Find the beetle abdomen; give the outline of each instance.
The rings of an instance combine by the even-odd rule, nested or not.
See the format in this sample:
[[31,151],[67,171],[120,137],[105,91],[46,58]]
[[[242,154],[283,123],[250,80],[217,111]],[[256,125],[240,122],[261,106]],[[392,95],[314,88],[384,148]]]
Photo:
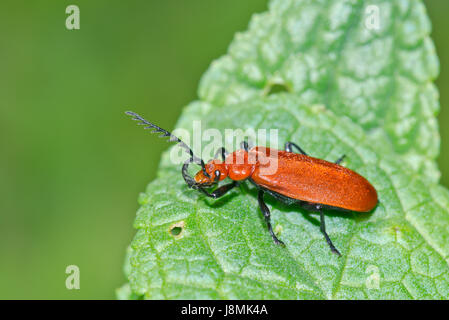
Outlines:
[[[365,178],[353,171],[342,166],[319,159],[299,154],[283,151],[260,147],[256,147],[250,150],[250,153],[256,153],[260,164],[257,164],[251,178],[255,183],[265,188],[290,198],[354,211],[365,212],[371,211],[376,205],[378,201],[376,190]],[[277,170],[274,172],[263,172],[267,166],[273,166],[273,161],[277,161]]]

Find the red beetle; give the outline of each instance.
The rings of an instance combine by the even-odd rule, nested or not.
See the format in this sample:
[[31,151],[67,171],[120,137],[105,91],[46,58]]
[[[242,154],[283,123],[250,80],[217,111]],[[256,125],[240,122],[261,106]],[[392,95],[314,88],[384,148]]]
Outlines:
[[[215,159],[207,163],[195,156],[190,148],[178,138],[167,131],[149,122],[135,113],[129,111],[125,112],[154,132],[162,133],[164,137],[169,137],[171,141],[175,141],[189,153],[190,157],[184,164],[182,168],[183,177],[189,187],[198,190],[207,196],[213,198],[219,198],[238,185],[239,181],[248,180],[258,188],[258,200],[260,208],[265,218],[270,233],[275,243],[283,245],[273,232],[270,221],[270,212],[264,201],[264,194],[267,193],[284,203],[289,204],[297,203],[303,206],[320,211],[320,228],[332,252],[341,255],[333,244],[326,232],[324,215],[321,208],[326,208],[362,212],[369,212],[377,205],[378,199],[376,190],[364,177],[351,170],[339,165],[345,156],[341,157],[334,163],[308,156],[300,147],[290,141],[285,144],[285,151],[276,150],[260,146],[249,148],[248,142],[243,142],[241,149],[228,154],[223,147],[218,150],[214,158],[221,156],[221,160]],[[192,163],[199,164],[202,168],[193,178],[187,173],[188,166]],[[212,192],[208,192],[206,188],[212,187],[227,177],[234,181],[219,187]],[[266,169],[274,164],[277,169],[274,173]],[[294,147],[300,152],[292,153]]]

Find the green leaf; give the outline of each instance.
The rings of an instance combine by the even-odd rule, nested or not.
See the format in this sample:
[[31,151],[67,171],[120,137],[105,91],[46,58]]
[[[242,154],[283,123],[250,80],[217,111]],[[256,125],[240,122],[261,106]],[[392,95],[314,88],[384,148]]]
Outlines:
[[[147,298],[275,299],[368,298],[372,299],[409,298],[434,298],[441,299],[449,297],[449,215],[448,211],[449,195],[446,190],[420,178],[417,173],[404,171],[404,164],[387,154],[377,155],[369,146],[370,142],[360,127],[347,118],[338,117],[322,106],[303,106],[299,97],[288,94],[279,94],[264,98],[256,98],[244,103],[220,108],[201,102],[190,104],[180,121],[180,127],[190,128],[193,119],[207,110],[214,110],[203,117],[202,124],[204,130],[208,128],[279,128],[279,141],[297,141],[311,155],[333,161],[344,153],[348,156],[345,165],[367,177],[378,190],[380,202],[372,214],[326,212],[328,233],[344,256],[340,258],[331,253],[319,229],[317,216],[296,206],[285,206],[271,198],[268,202],[272,215],[273,225],[286,245],[284,249],[273,243],[258,207],[255,189],[246,183],[220,200],[212,200],[187,187],[182,179],[179,166],[171,164],[168,151],[164,154],[159,176],[138,199],[141,205],[134,226],[139,230],[131,245],[129,260],[129,278],[132,291]],[[170,233],[172,226],[182,226],[181,234],[175,236]]]
[[226,56],[214,62],[203,78],[199,89],[201,101],[192,102],[185,110],[177,125],[192,132],[192,121],[201,120],[202,129],[215,128],[223,132],[227,129],[278,129],[278,141],[295,141],[312,156],[333,161],[343,154],[348,155],[343,164],[365,176],[377,189],[380,203],[370,214],[326,211],[328,233],[343,256],[339,258],[331,253],[320,231],[317,216],[295,205],[287,206],[267,197],[275,230],[286,245],[284,249],[273,243],[259,208],[254,187],[244,183],[223,198],[212,200],[187,187],[181,176],[180,167],[169,161],[169,150],[164,154],[157,177],[139,197],[140,208],[133,226],[138,230],[127,254],[125,273],[129,281],[116,294],[123,299],[143,298],[156,299],[219,299],[228,298],[251,299],[388,299],[449,298],[449,191],[435,183],[439,174],[435,164],[439,141],[435,117],[438,108],[437,93],[431,81],[437,74],[438,64],[429,36],[430,26],[420,1],[374,1],[368,3],[380,5],[380,30],[370,32],[362,25],[367,4],[362,1],[271,1],[269,12],[254,16],[247,32],[237,35]]
[[[425,173],[432,181],[437,181],[440,175],[435,160],[439,151],[439,138],[437,121],[435,117],[438,111],[438,93],[432,81],[437,76],[439,67],[433,43],[429,36],[431,26],[421,1],[377,0],[363,1],[357,0],[311,1],[271,0],[269,12],[253,16],[248,31],[236,35],[227,54],[213,63],[202,79],[198,94],[202,100],[221,106],[240,102],[255,96],[265,96],[273,90],[284,90],[298,95],[304,104],[322,104],[338,115],[348,116],[364,128],[376,151],[380,153],[395,151],[418,172]],[[370,10],[371,6],[377,6],[379,14],[379,29],[368,29],[365,25],[371,21],[372,14]]]

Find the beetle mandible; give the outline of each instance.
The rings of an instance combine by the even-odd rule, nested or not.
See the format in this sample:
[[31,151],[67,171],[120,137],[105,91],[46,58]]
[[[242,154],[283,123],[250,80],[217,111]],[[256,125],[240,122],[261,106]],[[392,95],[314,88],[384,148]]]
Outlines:
[[[287,204],[297,203],[302,206],[319,211],[320,215],[320,229],[333,253],[341,255],[332,242],[326,231],[323,208],[360,212],[369,212],[378,204],[378,197],[375,188],[363,177],[357,173],[340,165],[344,155],[333,163],[309,156],[299,146],[292,142],[286,142],[284,151],[257,146],[251,148],[246,141],[242,142],[240,150],[229,153],[223,148],[218,149],[213,160],[206,163],[201,159],[194,155],[192,149],[176,136],[150,122],[133,112],[127,111],[130,116],[146,129],[152,129],[154,133],[162,133],[161,137],[168,137],[170,141],[175,142],[189,153],[190,157],[182,166],[182,176],[189,187],[197,190],[209,197],[216,199],[222,196],[235,187],[242,181],[246,180],[255,185],[258,190],[258,203],[267,225],[269,233],[276,244],[285,245],[282,241],[278,239],[272,229],[269,209],[264,200],[264,195],[268,194],[280,201]],[[188,173],[188,166],[193,163],[200,165],[202,169],[192,178]],[[270,165],[272,161],[277,161],[277,171],[270,174],[263,174],[263,168]],[[220,186],[210,193],[207,189],[215,186],[227,177],[233,182]],[[236,158],[244,160],[236,164]],[[293,148],[300,152],[294,154]],[[251,162],[247,159],[257,159]]]

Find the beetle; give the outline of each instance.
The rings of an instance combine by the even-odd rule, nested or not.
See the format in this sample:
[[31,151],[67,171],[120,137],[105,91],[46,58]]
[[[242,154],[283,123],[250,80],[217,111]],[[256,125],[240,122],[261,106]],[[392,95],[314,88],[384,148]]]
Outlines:
[[[333,163],[309,156],[296,144],[292,142],[285,142],[285,150],[276,150],[260,146],[250,147],[247,141],[241,142],[241,149],[229,153],[223,148],[218,149],[213,159],[206,163],[201,159],[194,155],[192,149],[176,136],[150,122],[133,112],[127,111],[130,116],[146,129],[152,129],[154,133],[162,133],[161,137],[168,137],[170,141],[175,142],[189,153],[190,157],[182,166],[182,176],[189,187],[199,191],[208,197],[216,199],[222,196],[245,180],[253,184],[258,190],[258,204],[267,224],[268,230],[275,244],[284,245],[282,241],[277,238],[271,226],[270,211],[264,200],[265,193],[288,205],[297,204],[308,209],[317,210],[320,214],[320,230],[333,253],[342,256],[330,239],[326,231],[324,209],[361,212],[368,212],[375,208],[378,202],[377,192],[370,182],[357,173],[340,165],[345,156],[341,157]],[[188,173],[188,166],[193,163],[200,165],[201,169],[192,178]],[[215,186],[226,178],[230,178],[233,182],[220,186],[210,193],[207,189]],[[263,169],[273,164],[276,160],[277,171],[269,173],[264,173]]]

